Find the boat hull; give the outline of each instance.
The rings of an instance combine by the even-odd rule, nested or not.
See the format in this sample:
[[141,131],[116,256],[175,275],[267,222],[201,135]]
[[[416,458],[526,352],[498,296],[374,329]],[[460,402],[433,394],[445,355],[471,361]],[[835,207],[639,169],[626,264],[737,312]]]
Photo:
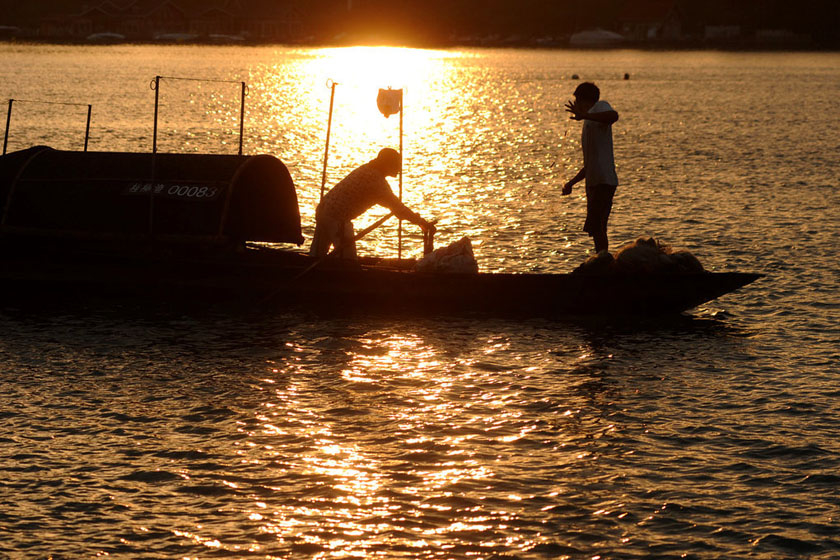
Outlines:
[[740,273],[719,273],[636,275],[612,274],[430,274],[380,263],[364,264],[334,260],[318,261],[302,254],[276,250],[205,251],[134,251],[127,255],[104,251],[10,250],[2,251],[0,277],[5,301],[48,294],[72,301],[81,297],[150,298],[161,301],[195,301],[229,303],[260,308],[295,307],[336,311],[378,311],[412,313],[470,313],[543,316],[586,315],[655,315],[683,312],[755,281],[761,275]]
[[347,272],[341,280],[328,273],[313,276],[302,286],[279,292],[286,298],[305,296],[312,301],[329,301],[342,306],[374,306],[383,309],[433,310],[437,312],[454,312],[465,311],[500,314],[518,314],[532,316],[596,315],[655,315],[683,312],[735,290],[757,279],[757,275],[738,273],[668,274],[652,275],[516,274],[439,275],[408,273],[392,273],[373,270]]

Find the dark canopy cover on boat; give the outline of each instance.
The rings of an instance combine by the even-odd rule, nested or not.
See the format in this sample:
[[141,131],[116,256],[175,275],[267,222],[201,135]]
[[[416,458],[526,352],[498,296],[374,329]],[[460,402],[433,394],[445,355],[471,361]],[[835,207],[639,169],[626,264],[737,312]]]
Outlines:
[[300,216],[294,184],[287,168],[280,160],[268,155],[246,156],[229,155],[60,151],[41,146],[0,156],[0,201],[2,205],[0,229],[7,233],[75,236],[92,239],[148,236],[190,239],[225,239],[273,242],[302,243]]

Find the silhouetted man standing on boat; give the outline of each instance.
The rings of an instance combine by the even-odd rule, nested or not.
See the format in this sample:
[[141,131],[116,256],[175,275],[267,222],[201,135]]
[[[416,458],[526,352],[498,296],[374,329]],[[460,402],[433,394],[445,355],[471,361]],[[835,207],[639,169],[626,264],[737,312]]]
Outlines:
[[611,125],[618,120],[619,114],[605,101],[600,99],[600,90],[594,83],[584,82],[577,87],[574,93],[575,101],[566,102],[566,111],[571,113],[571,119],[584,121],[582,129],[582,144],[584,167],[563,186],[562,195],[571,195],[573,185],[585,179],[587,206],[587,214],[584,229],[594,240],[596,253],[609,249],[607,225],[618,180],[615,168]]
[[327,255],[331,246],[335,247],[335,252],[338,256],[346,258],[356,258],[356,251],[352,220],[377,204],[381,205],[391,210],[397,217],[419,225],[425,231],[435,232],[435,226],[405,206],[392,191],[386,177],[398,175],[401,169],[401,155],[397,151],[390,148],[385,148],[379,151],[378,157],[354,170],[327,193],[316,208],[316,227],[310,250],[310,255],[321,257]]

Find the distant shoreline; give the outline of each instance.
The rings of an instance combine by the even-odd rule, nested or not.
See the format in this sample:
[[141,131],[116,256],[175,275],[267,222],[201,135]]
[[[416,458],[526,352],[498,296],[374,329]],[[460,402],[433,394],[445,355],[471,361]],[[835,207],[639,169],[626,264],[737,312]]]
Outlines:
[[626,41],[607,45],[571,45],[561,40],[540,42],[531,40],[525,41],[482,39],[463,41],[420,41],[401,43],[382,41],[319,41],[315,40],[299,41],[264,41],[203,39],[181,40],[128,39],[122,40],[49,39],[14,37],[0,37],[0,44],[90,46],[143,45],[174,46],[228,46],[259,47],[272,46],[312,48],[367,47],[393,47],[427,49],[486,48],[546,50],[583,50],[587,51],[610,50],[670,51],[773,52],[840,52],[840,46],[827,46],[802,41],[788,42],[723,41],[709,42],[705,41],[651,42]]

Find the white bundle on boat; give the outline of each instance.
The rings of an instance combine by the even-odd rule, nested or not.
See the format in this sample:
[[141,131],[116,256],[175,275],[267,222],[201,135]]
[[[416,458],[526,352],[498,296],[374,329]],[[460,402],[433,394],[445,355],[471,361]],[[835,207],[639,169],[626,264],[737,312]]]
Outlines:
[[467,236],[445,247],[440,248],[433,251],[416,263],[415,270],[419,272],[452,273],[458,273],[471,274],[478,273],[478,266],[473,251],[471,241]]

